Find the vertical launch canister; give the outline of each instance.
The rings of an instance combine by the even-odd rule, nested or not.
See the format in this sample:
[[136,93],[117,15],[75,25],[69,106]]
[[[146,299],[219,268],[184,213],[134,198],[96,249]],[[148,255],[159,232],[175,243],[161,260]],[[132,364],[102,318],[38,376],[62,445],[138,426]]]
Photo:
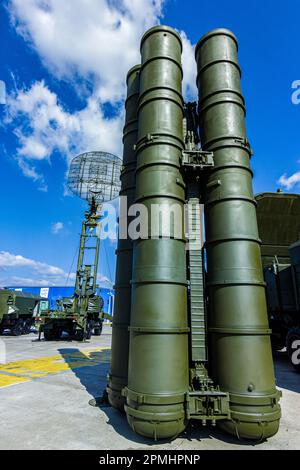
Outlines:
[[112,347],[110,373],[108,379],[108,385],[107,389],[109,401],[111,405],[123,411],[125,398],[121,396],[121,391],[127,384],[129,344],[129,333],[128,328],[130,324],[131,294],[132,260],[132,241],[128,234],[128,226],[130,222],[127,209],[134,203],[135,195],[135,181],[136,161],[135,148],[138,132],[137,113],[139,93],[140,69],[140,65],[137,65],[130,69],[127,76],[127,97],[125,105],[126,110],[124,131],[123,132],[123,169],[121,174],[120,209],[119,227],[121,227],[119,234],[118,247],[116,251],[117,256],[114,310],[112,332]]
[[171,235],[168,231],[168,223],[172,209],[181,211],[178,225],[183,226],[183,208],[185,197],[185,187],[180,169],[183,140],[182,122],[183,118],[183,101],[181,92],[182,74],[181,59],[182,47],[180,37],[173,29],[165,26],[157,26],[147,31],[141,41],[142,64],[141,69],[138,117],[137,167],[136,178],[136,203],[143,204],[149,215],[152,208],[163,208],[163,214],[157,227],[156,237],[150,238],[151,224],[148,225],[148,237],[138,239],[134,242],[133,257],[132,302],[130,330],[130,343],[128,381],[128,386],[124,391],[128,401],[125,407],[129,424],[139,434],[156,439],[174,437],[185,428],[185,399],[188,388],[188,346],[186,258],[184,234],[178,235],[176,223],[171,224]]
[[279,393],[275,388],[275,384],[263,278],[256,215],[256,208],[252,190],[252,172],[249,165],[250,149],[245,132],[245,107],[240,85],[241,74],[237,59],[237,40],[229,30],[217,29],[206,34],[198,43],[196,49],[196,58],[198,69],[197,85],[199,90],[200,133],[203,149],[214,153],[214,167],[210,172],[206,186],[205,218],[207,261],[207,285],[209,300],[209,312],[208,316],[210,343],[209,355],[212,379],[230,395],[231,420],[219,421],[219,426],[226,431],[241,437],[258,439],[271,436],[277,432],[280,418]]

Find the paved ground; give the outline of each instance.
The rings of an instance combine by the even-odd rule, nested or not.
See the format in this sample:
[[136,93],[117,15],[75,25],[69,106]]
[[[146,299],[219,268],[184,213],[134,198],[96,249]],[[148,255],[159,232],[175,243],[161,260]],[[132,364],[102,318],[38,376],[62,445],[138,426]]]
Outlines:
[[255,445],[245,442],[241,443],[213,429],[205,429],[193,424],[182,436],[171,442],[156,444],[134,434],[127,425],[125,417],[110,407],[96,408],[89,405],[89,400],[102,394],[105,385],[109,362],[111,331],[110,326],[105,326],[103,334],[86,343],[64,341],[56,342],[38,342],[34,334],[17,338],[8,336],[0,336],[0,351],[6,349],[6,364],[0,364],[0,413],[1,417],[0,440],[0,449],[171,449],[189,449],[194,450],[219,449],[300,449],[300,374],[296,373],[288,363],[284,353],[278,353],[275,359],[277,384],[283,392],[282,405],[283,416],[279,433],[268,441]]

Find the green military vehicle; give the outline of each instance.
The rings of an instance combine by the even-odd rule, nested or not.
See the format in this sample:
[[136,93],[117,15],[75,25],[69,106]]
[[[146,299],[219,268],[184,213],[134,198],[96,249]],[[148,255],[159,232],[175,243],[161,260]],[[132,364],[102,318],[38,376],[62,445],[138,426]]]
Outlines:
[[87,201],[89,210],[85,211],[85,218],[82,223],[74,292],[72,297],[59,300],[54,310],[50,309],[36,320],[39,331],[44,333],[44,340],[56,340],[61,338],[63,332],[67,332],[70,338],[81,341],[91,338],[92,331],[96,336],[101,334],[104,317],[108,318],[103,311],[103,298],[97,294],[97,279],[100,245],[102,209],[102,203],[113,199],[119,195],[122,161],[113,155],[106,152],[86,152],[74,158],[70,166],[68,180],[68,187],[74,194]]
[[262,242],[261,251],[265,282],[269,317],[272,333],[271,337],[273,348],[279,350],[286,346],[288,354],[294,367],[300,371],[300,365],[291,359],[296,348],[292,346],[296,340],[300,341],[300,194],[289,194],[281,192],[276,193],[261,193],[256,196],[258,225],[260,237]]
[[[261,257],[249,160],[252,153],[246,134],[245,121],[245,103],[241,90],[237,40],[233,33],[224,29],[211,30],[201,38],[195,48],[199,104],[184,105],[182,91],[181,39],[177,32],[168,26],[158,25],[145,32],[141,40],[141,65],[131,69],[127,76],[127,97],[125,103],[124,151],[121,191],[129,200],[128,204],[142,204],[145,208],[145,220],[141,210],[133,206],[120,216],[116,269],[116,292],[114,306],[110,372],[106,391],[111,405],[125,412],[129,424],[135,433],[154,440],[175,438],[184,430],[191,419],[205,426],[210,424],[239,438],[265,440],[277,432],[280,418],[279,393],[275,386]],[[144,229],[132,230],[131,216],[140,212],[135,226],[144,224]],[[154,207],[165,208],[159,217],[146,217]],[[201,228],[205,225],[205,247],[203,264]],[[121,222],[127,218],[129,228],[125,237],[127,226]],[[199,204],[204,204],[204,221]]]
[[48,309],[35,318],[36,325],[40,332],[43,332],[45,341],[57,340],[61,339],[63,332],[67,333],[70,338],[80,341],[91,338],[92,333],[95,335],[101,335],[104,317],[103,308],[103,300],[101,296],[95,295],[91,295],[87,301],[87,306],[80,306],[80,298],[76,296],[57,300],[56,307],[54,310]]
[[0,334],[4,333],[4,330],[9,329],[12,335],[17,336],[30,333],[31,328],[34,323],[33,315],[40,314],[45,310],[49,308],[49,304],[48,300],[43,299],[39,296],[28,293],[24,293],[20,291],[14,291],[7,289],[0,289]]
[[100,240],[99,217],[98,206],[94,198],[91,199],[89,211],[85,212],[85,219],[82,224],[82,228],[80,240],[80,245],[78,257],[74,295],[70,297],[58,300],[55,310],[49,309],[36,319],[36,324],[41,335],[43,331],[45,341],[61,339],[63,332],[66,332],[70,338],[80,341],[90,339],[93,330],[96,335],[100,335],[102,330],[103,314],[103,299],[97,295],[97,276]]

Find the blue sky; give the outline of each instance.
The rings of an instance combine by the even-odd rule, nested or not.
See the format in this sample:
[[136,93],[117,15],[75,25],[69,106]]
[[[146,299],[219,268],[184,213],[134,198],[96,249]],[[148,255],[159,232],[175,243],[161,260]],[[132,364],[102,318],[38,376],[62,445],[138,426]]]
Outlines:
[[[128,69],[139,61],[139,40],[144,30],[159,22],[173,26],[181,32],[184,45],[184,93],[189,98],[196,98],[195,77],[196,67],[193,57],[193,47],[200,37],[211,28],[224,27],[231,29],[237,36],[240,44],[239,57],[243,73],[242,84],[247,106],[247,124],[248,136],[254,151],[252,162],[255,192],[276,191],[281,177],[281,187],[286,190],[300,192],[300,143],[299,139],[300,105],[292,103],[292,83],[300,79],[300,58],[298,49],[300,4],[298,0],[241,2],[234,0],[187,1],[115,0],[12,0],[1,2],[0,14],[1,28],[0,77],[6,84],[6,104],[0,106],[1,209],[0,228],[0,284],[65,284],[78,244],[78,236],[85,203],[77,198],[65,194],[65,179],[70,159],[81,151],[106,150],[121,156],[122,148],[123,104],[125,89],[125,76]],[[101,251],[100,273],[102,281],[113,280],[115,263],[113,242],[103,241]]]

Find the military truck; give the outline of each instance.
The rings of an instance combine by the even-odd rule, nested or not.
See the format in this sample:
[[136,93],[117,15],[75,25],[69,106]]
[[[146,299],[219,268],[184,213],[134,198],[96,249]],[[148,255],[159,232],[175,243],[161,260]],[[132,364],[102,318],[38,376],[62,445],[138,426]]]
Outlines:
[[92,332],[95,335],[101,335],[104,317],[103,308],[104,303],[102,297],[96,294],[88,297],[87,315],[78,308],[78,298],[74,297],[63,298],[57,300],[55,309],[49,309],[36,316],[35,323],[38,330],[43,333],[45,341],[57,340],[61,339],[63,332],[67,333],[69,338],[80,341],[91,338]]
[[101,220],[104,215],[103,208],[103,203],[114,199],[119,195],[120,185],[120,177],[122,166],[122,160],[115,156],[106,152],[97,151],[83,153],[72,159],[68,177],[68,187],[72,193],[87,201],[88,207],[82,225],[77,263],[76,277],[73,296],[59,301],[55,308],[44,313],[37,321],[40,333],[43,332],[45,340],[61,339],[63,332],[67,332],[69,337],[81,341],[90,338],[93,330],[95,335],[101,335],[104,316],[103,309],[103,299],[97,293],[98,286],[97,279],[100,246]]
[[300,371],[300,364],[296,364],[292,359],[295,349],[294,345],[296,340],[300,341],[300,194],[275,193],[261,193],[256,196],[258,225],[259,232],[262,243],[261,252],[266,290],[267,301],[270,324],[272,331],[271,337],[273,349],[280,350],[286,346],[288,354],[295,369]]
[[100,241],[99,219],[98,206],[93,197],[89,205],[89,211],[85,211],[85,218],[82,224],[76,274],[76,278],[73,297],[59,299],[54,309],[49,309],[36,319],[36,325],[41,335],[43,331],[45,341],[58,340],[62,338],[62,333],[66,332],[70,338],[80,341],[90,339],[94,327],[97,335],[101,334],[103,317],[103,299],[97,295],[97,276]]
[[40,314],[45,310],[49,308],[49,303],[47,299],[44,299],[39,296],[28,293],[24,293],[20,291],[14,291],[7,289],[0,289],[0,334],[4,333],[4,330],[9,329],[12,335],[17,336],[30,333],[31,328],[34,323],[33,314]]

